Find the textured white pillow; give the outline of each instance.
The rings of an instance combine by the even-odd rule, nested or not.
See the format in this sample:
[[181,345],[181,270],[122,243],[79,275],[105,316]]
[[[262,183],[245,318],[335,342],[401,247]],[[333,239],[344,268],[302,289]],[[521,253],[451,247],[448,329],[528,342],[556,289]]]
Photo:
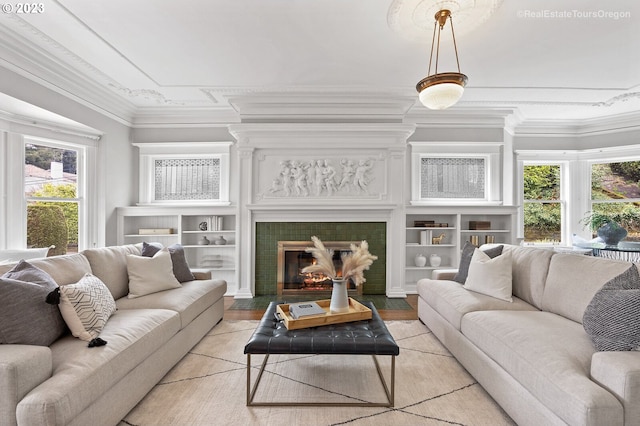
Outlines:
[[481,250],[475,249],[469,268],[469,273],[464,285],[466,289],[510,302],[512,302],[512,265],[511,252],[509,251],[494,258],[491,258]]
[[129,289],[128,298],[134,298],[165,290],[182,287],[175,277],[172,264],[171,255],[167,248],[163,248],[152,257],[147,257],[128,254],[126,259],[129,279]]
[[110,316],[116,312],[116,305],[113,297],[104,283],[97,277],[87,273],[78,283],[60,286],[60,301],[59,308],[63,318],[74,336],[86,341],[90,341],[99,335]]

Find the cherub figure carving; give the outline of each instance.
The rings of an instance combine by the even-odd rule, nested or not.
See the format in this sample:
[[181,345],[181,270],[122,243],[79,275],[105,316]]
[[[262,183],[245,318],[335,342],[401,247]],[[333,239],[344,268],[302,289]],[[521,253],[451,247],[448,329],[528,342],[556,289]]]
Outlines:
[[356,169],[353,182],[356,189],[363,192],[367,192],[367,187],[370,181],[368,175],[369,170],[374,166],[372,160],[360,160]]

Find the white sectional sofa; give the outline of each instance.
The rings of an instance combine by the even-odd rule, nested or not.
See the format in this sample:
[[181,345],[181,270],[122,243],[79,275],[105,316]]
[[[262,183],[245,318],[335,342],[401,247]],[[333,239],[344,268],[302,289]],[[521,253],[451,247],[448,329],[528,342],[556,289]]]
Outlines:
[[[224,280],[211,279],[211,273],[194,273],[196,280],[184,282],[180,287],[135,298],[128,298],[128,278],[126,256],[130,254],[141,255],[141,245],[126,245],[113,247],[90,249],[78,254],[30,260],[28,262],[50,274],[58,285],[77,283],[87,272],[93,274],[105,283],[116,302],[117,310],[108,320],[99,336],[108,343],[104,346],[88,348],[87,342],[67,334],[48,346],[8,344],[0,345],[0,425],[116,425],[191,348],[215,325],[222,319],[227,285]],[[9,270],[12,265],[1,265],[0,275]]]
[[519,425],[640,425],[640,351],[605,352],[596,350],[582,323],[585,310],[598,290],[610,280],[630,268],[630,263],[581,255],[557,253],[550,250],[505,245],[502,252],[511,254],[512,262],[513,301],[509,302],[465,289],[460,283],[451,280],[455,271],[434,271],[432,279],[422,279],[417,283],[419,317],[460,362]]

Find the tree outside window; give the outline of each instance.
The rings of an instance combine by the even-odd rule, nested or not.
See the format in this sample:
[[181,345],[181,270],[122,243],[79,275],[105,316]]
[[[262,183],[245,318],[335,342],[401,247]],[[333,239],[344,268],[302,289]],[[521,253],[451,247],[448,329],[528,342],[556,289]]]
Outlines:
[[48,255],[58,255],[77,250],[78,242],[78,228],[79,204],[77,179],[78,161],[78,151],[59,147],[31,144],[25,144],[24,190],[27,201],[27,246],[32,247],[42,247],[55,246]]
[[640,161],[626,161],[624,162],[596,163],[591,165],[591,211],[587,213],[583,222],[590,227],[594,237],[598,227],[610,220],[617,223],[628,231],[625,241],[640,241]]
[[562,227],[563,205],[561,197],[561,165],[524,165],[524,242],[535,244],[560,244],[562,237]]

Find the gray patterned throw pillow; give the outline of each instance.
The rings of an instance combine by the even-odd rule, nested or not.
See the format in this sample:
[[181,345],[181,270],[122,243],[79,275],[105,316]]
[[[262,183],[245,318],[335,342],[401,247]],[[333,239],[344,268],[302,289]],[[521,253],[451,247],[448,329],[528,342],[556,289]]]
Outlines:
[[624,272],[606,283],[595,295],[587,307],[583,316],[583,327],[590,337],[598,351],[622,351],[637,350],[640,346],[640,277],[637,266],[633,265]]

